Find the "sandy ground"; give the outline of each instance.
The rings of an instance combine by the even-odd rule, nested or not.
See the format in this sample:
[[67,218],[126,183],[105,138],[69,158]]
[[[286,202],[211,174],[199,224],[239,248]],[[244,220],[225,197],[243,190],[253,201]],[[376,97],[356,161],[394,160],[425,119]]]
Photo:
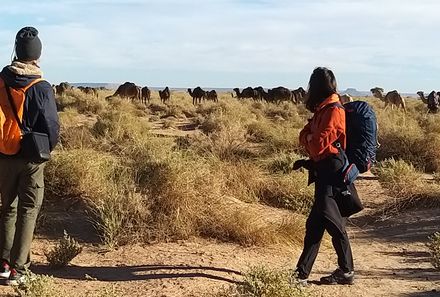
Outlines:
[[[53,275],[57,284],[66,290],[66,296],[96,296],[98,292],[102,293],[105,289],[135,296],[205,296],[240,279],[240,271],[244,271],[250,266],[263,264],[275,268],[293,268],[300,253],[300,247],[245,248],[234,244],[229,244],[195,238],[187,241],[149,245],[126,246],[110,251],[93,244],[87,244],[84,251],[73,261],[72,266],[57,271],[49,269],[45,262],[44,251],[55,242],[46,238],[37,238],[34,243],[33,256],[35,264],[33,270],[38,273]],[[356,267],[356,284],[352,286],[322,286],[312,283],[310,290],[313,296],[397,296],[417,297],[440,296],[440,273],[430,266],[427,249],[424,244],[428,235],[440,227],[440,209],[413,211],[398,215],[386,216],[375,214],[375,209],[388,198],[374,177],[368,176],[358,182],[358,188],[366,207],[363,212],[351,220],[349,230]],[[312,282],[336,268],[336,258],[331,246],[327,243],[322,246],[311,277]],[[12,292],[11,288],[2,285],[0,289],[0,297]]]

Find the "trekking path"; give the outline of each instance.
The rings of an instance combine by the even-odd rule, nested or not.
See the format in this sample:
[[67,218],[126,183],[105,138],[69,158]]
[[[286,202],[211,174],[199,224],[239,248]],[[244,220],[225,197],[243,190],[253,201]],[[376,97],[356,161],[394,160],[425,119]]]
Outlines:
[[[195,238],[190,240],[171,243],[126,246],[110,251],[96,245],[86,244],[83,252],[72,261],[72,266],[57,271],[48,268],[45,261],[44,251],[56,242],[43,238],[37,238],[34,243],[33,258],[36,265],[32,268],[35,272],[53,275],[57,285],[62,287],[66,292],[63,296],[120,296],[102,293],[105,291],[124,293],[134,296],[157,296],[161,297],[204,296],[241,278],[240,271],[245,271],[249,266],[264,265],[273,268],[293,268],[301,251],[300,247],[247,248],[237,245]],[[355,286],[321,286],[313,284],[309,288],[313,296],[351,296],[355,297],[378,296],[435,297],[440,295],[440,273],[435,271],[429,263],[427,249],[424,245],[427,236],[440,227],[440,209],[413,211],[389,217],[372,216],[375,209],[389,198],[385,195],[377,180],[372,175],[358,181],[358,189],[366,207],[363,212],[351,220],[349,231],[355,261],[356,281]],[[336,266],[336,257],[329,241],[323,244],[311,276],[311,281],[315,281],[334,270]],[[0,286],[0,296],[5,296],[13,290],[6,286]]]

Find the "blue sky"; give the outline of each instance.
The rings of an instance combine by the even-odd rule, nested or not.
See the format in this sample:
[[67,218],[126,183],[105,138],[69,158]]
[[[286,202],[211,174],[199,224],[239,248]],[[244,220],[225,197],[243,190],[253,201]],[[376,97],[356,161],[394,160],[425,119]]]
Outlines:
[[0,57],[5,65],[10,61],[15,34],[22,26],[32,25],[39,29],[44,48],[41,63],[46,78],[52,82],[118,82],[133,81],[140,85],[186,87],[199,85],[209,87],[261,86],[268,87],[283,85],[289,87],[305,86],[314,67],[327,66],[334,70],[340,88],[354,87],[364,91],[376,86],[408,92],[423,90],[440,89],[440,19],[440,1],[434,0],[271,0],[150,0],[83,0],[77,1],[30,0],[26,1],[6,1],[0,8]]

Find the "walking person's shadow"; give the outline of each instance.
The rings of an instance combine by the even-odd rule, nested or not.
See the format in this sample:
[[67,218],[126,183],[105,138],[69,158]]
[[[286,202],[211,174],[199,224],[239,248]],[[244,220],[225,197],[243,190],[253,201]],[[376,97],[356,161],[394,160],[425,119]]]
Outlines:
[[204,278],[226,282],[236,284],[241,283],[236,278],[242,276],[241,272],[230,269],[205,266],[169,265],[145,265],[108,267],[102,267],[68,266],[61,269],[53,269],[45,265],[33,265],[32,271],[39,274],[46,274],[58,278],[80,280],[92,279],[94,280],[114,282],[134,281],[179,278]]

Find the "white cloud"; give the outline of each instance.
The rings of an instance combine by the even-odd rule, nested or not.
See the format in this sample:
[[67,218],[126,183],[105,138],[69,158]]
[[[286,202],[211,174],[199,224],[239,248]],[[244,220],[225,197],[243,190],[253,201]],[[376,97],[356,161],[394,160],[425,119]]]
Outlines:
[[[437,36],[440,26],[437,17],[440,5],[437,1],[377,0],[290,1],[286,0],[261,1],[251,0],[140,1],[130,0],[52,1],[30,1],[26,14],[26,22],[34,21],[40,29],[45,48],[43,62],[47,73],[56,81],[67,80],[120,81],[131,80],[152,84],[197,84],[201,81],[212,86],[230,84],[252,83],[270,86],[288,82],[292,87],[304,83],[315,66],[326,65],[334,69],[341,85],[368,89],[371,84],[379,84],[387,88],[400,88],[406,92],[420,88],[436,88],[431,84],[440,79],[440,65],[437,50],[440,45]],[[12,19],[18,14],[24,14],[20,3],[1,7],[0,12]],[[15,33],[9,29],[0,32],[0,41],[9,44]],[[9,53],[0,56],[8,57]]]

